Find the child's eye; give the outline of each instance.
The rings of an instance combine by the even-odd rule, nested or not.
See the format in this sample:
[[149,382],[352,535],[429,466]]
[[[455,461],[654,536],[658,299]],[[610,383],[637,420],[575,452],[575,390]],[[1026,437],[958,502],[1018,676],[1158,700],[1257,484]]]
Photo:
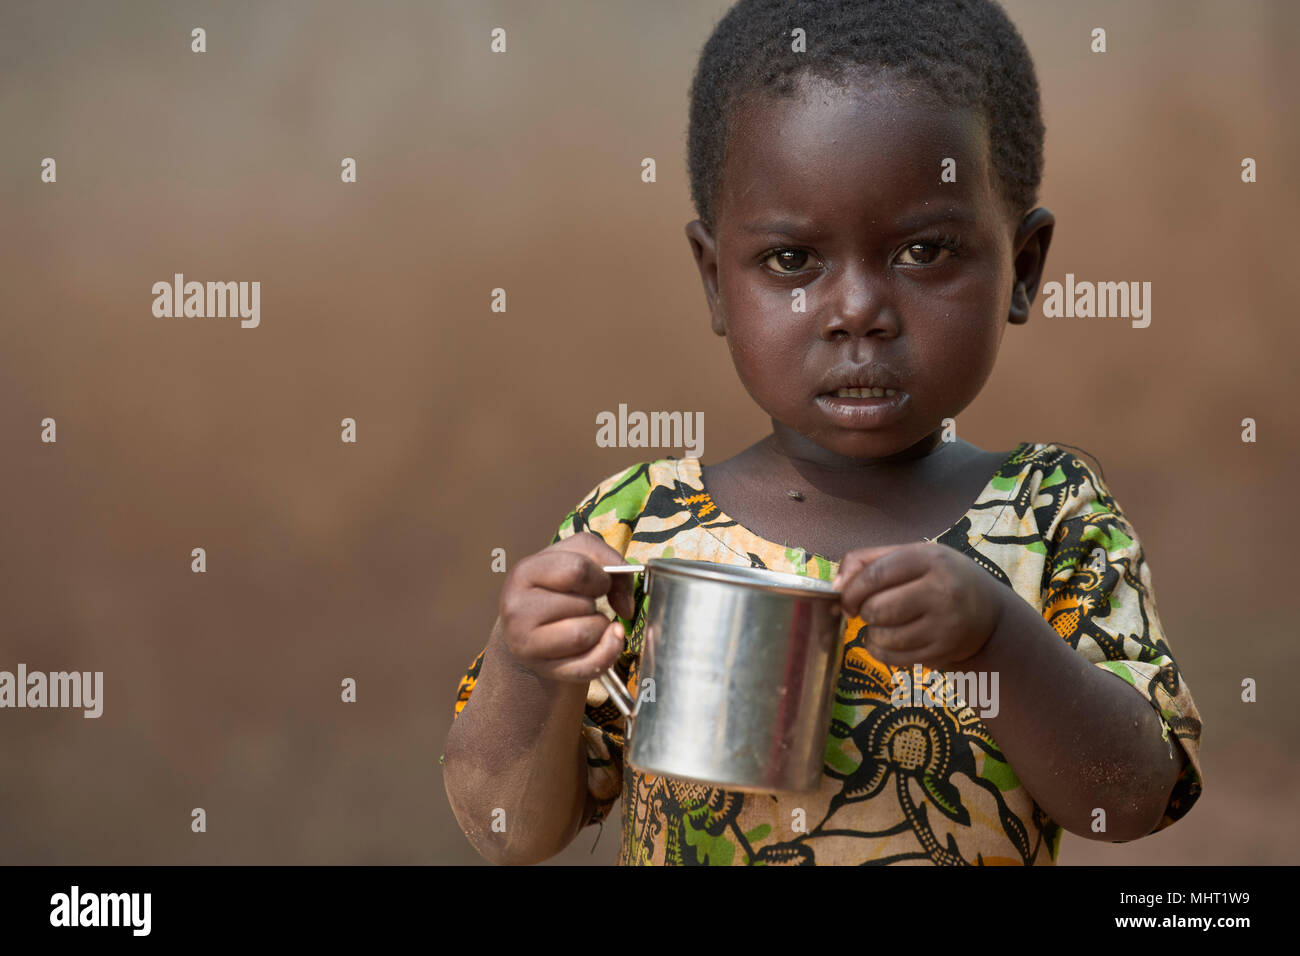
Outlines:
[[[790,248],[779,248],[766,253],[764,259],[764,264],[776,261],[778,266],[770,271],[783,275],[793,275],[797,273],[810,257],[806,251]],[[784,267],[792,267],[787,271]]]
[[921,240],[910,244],[903,250],[902,255],[911,258],[911,262],[903,261],[907,265],[931,265],[952,257],[959,246],[959,240],[953,237],[944,236]]

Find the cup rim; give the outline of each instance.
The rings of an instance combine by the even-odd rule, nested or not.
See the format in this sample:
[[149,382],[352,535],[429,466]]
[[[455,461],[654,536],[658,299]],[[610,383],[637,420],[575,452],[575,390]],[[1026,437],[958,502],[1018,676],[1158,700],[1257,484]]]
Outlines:
[[841,592],[831,587],[830,581],[762,568],[757,568],[678,558],[651,558],[645,562],[646,567],[661,574],[732,584],[766,593],[782,594],[816,599],[839,600]]

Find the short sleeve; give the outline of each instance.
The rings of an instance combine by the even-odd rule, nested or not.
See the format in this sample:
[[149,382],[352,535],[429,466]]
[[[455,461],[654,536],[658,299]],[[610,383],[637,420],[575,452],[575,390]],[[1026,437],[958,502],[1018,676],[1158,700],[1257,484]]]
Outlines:
[[1101,479],[1083,461],[1065,454],[1040,484],[1038,502],[1056,513],[1042,539],[1047,550],[1042,596],[1044,617],[1067,643],[1091,662],[1122,679],[1146,699],[1160,716],[1163,739],[1181,747],[1187,760],[1171,792],[1164,815],[1151,832],[1157,832],[1184,816],[1202,792],[1202,776],[1199,752],[1202,729],[1200,715],[1170,647],[1157,613],[1150,569],[1136,532]]
[[[626,554],[636,523],[650,492],[649,463],[641,463],[607,478],[590,491],[575,508],[566,515],[550,543],[555,544],[577,533],[594,532],[622,556]],[[596,808],[583,826],[604,820],[621,793],[626,722],[598,679],[589,684],[582,729],[587,755],[588,788]],[[472,694],[482,666],[486,647],[476,657],[459,682],[453,717],[458,717]],[[613,666],[626,686],[630,676],[633,656],[626,649]],[[617,616],[606,598],[596,600],[597,609],[612,619]],[[632,633],[632,622],[620,617],[626,633]]]

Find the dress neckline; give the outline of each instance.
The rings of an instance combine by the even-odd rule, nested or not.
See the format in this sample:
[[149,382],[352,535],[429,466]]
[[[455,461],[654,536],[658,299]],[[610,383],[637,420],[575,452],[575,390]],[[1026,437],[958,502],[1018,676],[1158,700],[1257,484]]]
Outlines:
[[[833,569],[838,568],[840,562],[823,555],[792,545],[787,545],[765,538],[724,512],[713,498],[703,479],[703,462],[695,456],[674,461],[679,489],[685,480],[706,495],[714,510],[707,523],[698,521],[698,525],[734,553],[736,549],[712,531],[709,525],[725,525],[733,528],[745,536],[776,548],[793,549],[803,555],[805,565],[813,563],[814,559],[827,564]],[[1024,453],[1026,448],[1035,448],[1035,443],[1022,441],[1006,456],[1001,460],[970,505],[956,521],[933,538],[925,538],[924,541],[939,541],[950,534],[976,511],[1008,464]],[[975,542],[963,541],[960,550],[966,550],[984,539],[982,532]],[[1012,498],[1008,496],[1004,504],[1009,504]]]

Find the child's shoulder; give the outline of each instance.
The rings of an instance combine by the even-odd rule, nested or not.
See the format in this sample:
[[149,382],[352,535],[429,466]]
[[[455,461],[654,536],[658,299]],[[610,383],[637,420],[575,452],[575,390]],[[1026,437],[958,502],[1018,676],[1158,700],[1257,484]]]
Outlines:
[[1004,478],[1020,474],[1028,475],[1036,472],[1063,477],[1083,476],[1100,477],[1102,469],[1099,461],[1092,455],[1084,450],[1062,442],[1046,441],[1022,441],[1003,463],[999,473]]
[[1049,485],[1064,483],[1077,486],[1082,483],[1090,485],[1099,495],[1107,494],[1104,485],[1104,471],[1099,460],[1088,451],[1062,442],[1023,442],[1018,454],[1007,464],[1016,464],[1022,471],[1040,473],[1042,482]]
[[684,481],[688,485],[694,484],[692,477],[699,474],[700,464],[698,459],[665,458],[640,461],[622,468],[599,480],[582,498],[571,515],[581,515],[587,519],[609,513],[618,520],[626,521],[636,517],[650,504],[657,495],[676,494]]
[[1058,534],[1060,523],[1069,520],[1102,523],[1109,521],[1128,527],[1128,520],[1110,488],[1100,461],[1088,451],[1062,442],[1023,443],[1017,454],[1004,465],[1002,479],[1022,479],[1024,483],[1008,481],[1004,487],[1016,486],[1013,496],[1027,495],[1049,534]]
[[670,457],[640,461],[622,468],[601,479],[591,490],[587,497],[603,497],[613,494],[619,494],[625,497],[634,497],[638,491],[647,494],[655,487],[665,485],[674,487],[682,480],[689,480],[692,475],[700,473],[700,459],[689,458],[681,459]]

